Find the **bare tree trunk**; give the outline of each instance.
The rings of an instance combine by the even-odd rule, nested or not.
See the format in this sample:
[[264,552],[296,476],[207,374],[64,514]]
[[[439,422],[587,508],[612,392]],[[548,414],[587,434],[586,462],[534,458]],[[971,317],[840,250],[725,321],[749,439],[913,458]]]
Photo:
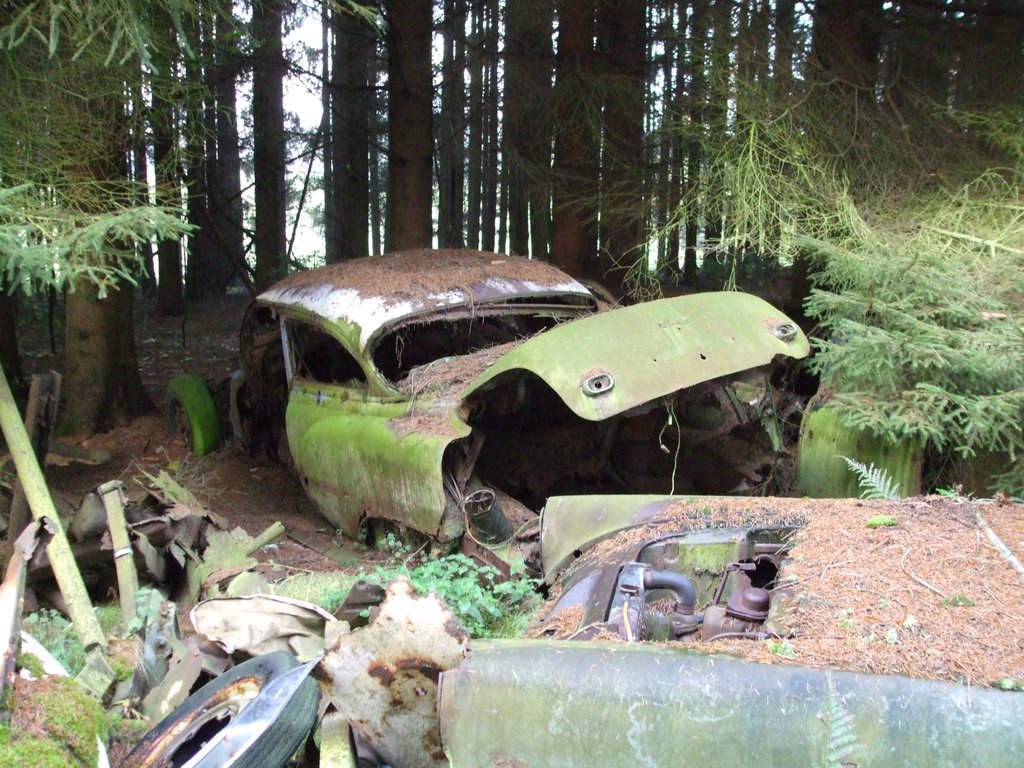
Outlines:
[[586,81],[592,74],[595,0],[557,0],[559,24],[555,96],[557,131],[554,138],[554,171],[552,227],[551,239],[552,263],[574,276],[585,277],[594,272],[595,236],[590,204],[580,198],[580,191],[588,189],[596,175],[597,142],[588,113],[590,107],[584,95]]
[[[181,180],[179,174],[178,155],[175,149],[177,142],[176,112],[174,106],[159,95],[159,90],[153,96],[152,125],[157,201],[162,205],[177,207],[181,205]],[[185,309],[182,289],[183,273],[181,239],[177,236],[159,241],[157,247],[159,266],[159,279],[156,310],[158,314],[165,317],[182,315]],[[194,234],[189,238],[195,240],[199,237]]]
[[775,42],[773,64],[774,76],[781,92],[786,95],[792,90],[793,82],[793,59],[795,52],[795,0],[776,0],[775,29]]
[[463,198],[465,151],[463,130],[465,103],[465,29],[466,19],[465,0],[444,0],[444,35],[442,65],[441,110],[436,130],[438,192],[438,242],[441,247],[463,248]]
[[[133,117],[132,157],[133,179],[138,186],[137,201],[138,205],[148,205],[148,167],[145,125],[147,111],[140,83],[132,93]],[[141,282],[143,294],[147,296],[156,296],[157,286],[154,259],[154,249],[151,242],[147,241],[138,246],[143,263],[143,272]]]
[[253,29],[257,45],[254,50],[253,95],[255,209],[255,224],[256,288],[261,291],[286,274],[286,142],[284,130],[283,79],[285,68],[282,47],[282,28],[283,0],[257,0],[253,4]]
[[10,294],[10,286],[6,278],[0,277],[0,364],[6,373],[11,388],[18,395],[24,394],[27,390],[18,346],[16,322],[17,312],[17,296]]
[[545,257],[548,251],[549,214],[547,185],[550,171],[551,128],[549,119],[552,64],[551,31],[553,7],[549,0],[531,2],[509,3],[506,8],[505,73],[503,169],[506,180],[508,241],[510,252],[525,255],[532,250],[535,256]]
[[[697,201],[700,183],[702,154],[701,138],[697,131],[704,131],[706,91],[705,71],[707,64],[707,0],[694,0],[691,9],[690,52],[688,65],[690,84],[690,91],[687,98],[691,135],[686,144],[686,194],[690,200]],[[699,230],[698,212],[694,203],[685,223],[683,273],[683,286],[696,287],[698,282],[697,253]]]
[[605,265],[604,280],[611,286],[625,288],[626,270],[636,261],[645,259],[641,230],[643,181],[643,160],[642,151],[644,106],[645,0],[604,0],[600,15],[607,46],[608,93],[610,98],[605,111],[605,142],[602,173],[602,246],[609,263]]
[[386,177],[386,173],[381,172],[382,163],[386,162],[385,154],[380,151],[383,139],[387,108],[382,89],[378,87],[379,75],[381,69],[379,57],[372,57],[370,73],[371,93],[371,132],[369,144],[370,154],[370,206],[372,253],[379,254],[383,252],[384,214],[382,208],[382,200],[384,192],[382,179]]
[[[65,335],[66,372],[63,389],[65,400],[61,429],[64,433],[91,434],[153,410],[153,405],[141,382],[136,355],[132,317],[132,285],[125,283],[108,290],[102,299],[96,285],[85,276],[67,293]],[[123,113],[123,105],[110,96],[99,96],[84,102],[83,107],[110,129],[107,156],[94,162],[90,170],[98,185],[125,178],[130,145]],[[117,258],[97,253],[95,259]]]
[[109,429],[127,420],[153,411],[154,407],[141,382],[135,348],[132,317],[132,289],[129,284],[109,291],[104,299],[99,298],[96,286],[83,279],[67,295],[67,321],[65,345],[67,359],[64,389],[66,400],[61,422],[61,431],[66,434],[88,434]]
[[234,40],[237,24],[235,19],[219,14],[216,19],[216,64],[213,81],[214,110],[209,119],[216,163],[208,174],[210,227],[213,257],[206,278],[207,284],[204,295],[221,295],[243,266],[245,257],[242,196],[235,80],[239,73],[241,63]]
[[[153,140],[154,174],[156,185],[156,201],[161,205],[178,208],[182,205],[182,184],[178,146],[178,110],[164,95],[170,91],[174,78],[178,76],[177,61],[167,55],[159,60],[160,80],[153,89],[150,122]],[[182,245],[180,235],[158,241],[157,246],[159,282],[157,292],[156,313],[164,317],[181,316],[185,310],[183,287]],[[200,126],[192,105],[187,105],[190,122],[188,159],[190,170],[199,166],[201,162],[196,141]],[[190,223],[202,227],[206,223],[189,216]],[[193,232],[189,237],[190,242],[199,242],[199,232]],[[190,214],[194,211],[190,197]],[[193,76],[196,70],[188,70]],[[194,28],[199,29],[197,21]]]
[[389,107],[388,124],[389,136],[387,250],[430,247],[432,240],[432,95],[431,50],[432,4],[416,0],[388,0],[388,85]]
[[338,241],[337,256],[341,260],[364,257],[368,254],[369,202],[369,141],[370,97],[368,76],[373,43],[369,27],[348,13],[337,12],[335,18],[334,76],[336,83],[332,108],[332,130],[334,185],[334,218],[337,228]]
[[333,169],[336,121],[332,114],[335,95],[338,89],[332,77],[333,54],[338,48],[332,49],[331,42],[334,35],[334,15],[328,3],[321,3],[321,111],[322,147],[325,262],[329,264],[340,261],[334,190],[335,184]]
[[482,204],[483,120],[484,111],[482,107],[484,71],[482,47],[483,29],[483,11],[480,3],[472,5],[471,24],[471,35],[468,45],[469,86],[468,107],[468,130],[466,211],[466,242],[468,248],[480,248],[481,213]]
[[498,211],[498,164],[499,160],[498,141],[498,103],[499,99],[497,69],[498,27],[498,7],[497,0],[488,0],[485,10],[484,59],[485,73],[484,96],[483,100],[484,148],[482,175],[481,246],[483,250],[491,251],[495,250],[495,234]]

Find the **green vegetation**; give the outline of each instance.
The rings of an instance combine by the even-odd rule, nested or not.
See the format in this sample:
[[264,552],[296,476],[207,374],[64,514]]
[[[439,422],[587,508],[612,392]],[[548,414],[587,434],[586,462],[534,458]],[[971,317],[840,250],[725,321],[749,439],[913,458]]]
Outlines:
[[809,77],[800,93],[782,95],[769,83],[739,86],[740,115],[723,143],[703,147],[710,160],[709,185],[683,200],[676,224],[700,218],[710,196],[728,211],[720,241],[705,255],[768,260],[784,265],[811,263],[814,288],[804,308],[819,329],[814,367],[831,397],[827,402],[850,428],[864,428],[895,443],[906,441],[927,446],[932,465],[941,469],[931,484],[955,482],[960,464],[988,451],[1005,458],[996,486],[1015,493],[1024,492],[1024,339],[1024,111],[1020,104],[985,112],[965,112],[924,100],[874,100],[852,89],[839,89]]
[[[71,622],[57,611],[49,608],[43,608],[36,612],[26,615],[23,619],[23,629],[31,635],[57,659],[73,677],[83,669],[85,662],[84,650],[77,636],[71,629]],[[119,605],[112,604],[94,608],[104,635],[118,634],[123,628]]]
[[889,515],[876,515],[866,519],[866,527],[873,529],[885,527],[893,527],[898,524],[898,520],[895,516]]
[[117,169],[126,121],[121,101],[126,89],[140,86],[145,72],[156,73],[152,57],[167,44],[165,30],[157,28],[161,17],[180,31],[190,4],[169,0],[149,9],[120,2],[62,3],[45,1],[21,4],[20,11],[7,13],[0,29],[0,49],[5,53],[0,75],[8,101],[0,116],[0,136],[5,137],[0,150],[0,253],[3,278],[11,285],[33,290],[42,286],[74,286],[80,279],[98,286],[101,297],[121,280],[133,280],[143,265],[138,245],[156,238],[176,237],[188,230],[176,208],[144,204],[149,197],[145,185],[118,177]]
[[88,696],[72,678],[50,678],[44,681],[26,684],[27,690],[16,699],[10,725],[0,726],[0,765],[18,766],[22,768],[67,768],[71,766],[95,766],[97,762],[97,737],[105,741],[108,725],[105,713],[99,704]]
[[[873,500],[883,499],[894,500],[900,498],[899,489],[899,484],[894,482],[886,470],[880,467],[876,467],[873,463],[866,466],[862,463],[844,456],[843,459],[849,468],[858,478],[858,484],[861,489],[861,498]],[[869,527],[878,527],[871,525],[869,520]]]
[[422,549],[414,550],[402,543],[392,534],[388,534],[383,543],[392,553],[391,562],[369,574],[360,574],[359,578],[384,586],[396,578],[406,578],[421,595],[435,592],[449,606],[473,637],[517,637],[525,631],[529,615],[539,600],[535,581],[521,576],[510,580],[502,580],[496,568],[480,564],[462,553],[455,553],[431,559]]
[[851,764],[845,759],[860,746],[856,738],[853,718],[836,692],[830,674],[827,679],[827,708],[822,718],[827,730],[827,741],[823,764],[829,768],[839,768]]

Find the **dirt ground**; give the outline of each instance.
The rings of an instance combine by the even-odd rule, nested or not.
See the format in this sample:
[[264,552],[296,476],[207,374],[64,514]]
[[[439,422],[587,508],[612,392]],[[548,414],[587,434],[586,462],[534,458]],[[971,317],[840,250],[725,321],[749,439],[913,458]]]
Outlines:
[[[355,565],[364,552],[338,537],[331,526],[316,513],[297,479],[287,468],[265,456],[249,456],[230,444],[201,459],[191,457],[181,437],[167,433],[161,413],[168,380],[181,373],[195,373],[211,383],[222,380],[238,367],[238,332],[249,298],[245,295],[230,295],[223,298],[189,306],[185,318],[159,318],[148,304],[135,306],[135,334],[141,377],[154,405],[154,413],[112,431],[87,438],[59,439],[46,466],[46,477],[60,512],[75,510],[86,492],[109,480],[122,479],[129,499],[144,495],[144,473],[155,474],[165,469],[232,525],[256,535],[278,520],[284,524],[287,532],[270,554],[279,565],[298,570],[334,570]],[[19,340],[26,377],[51,370],[63,370],[60,306],[57,319],[57,354],[51,352],[45,303],[28,305],[19,314]],[[62,458],[61,444],[109,453],[111,458],[98,465]]]

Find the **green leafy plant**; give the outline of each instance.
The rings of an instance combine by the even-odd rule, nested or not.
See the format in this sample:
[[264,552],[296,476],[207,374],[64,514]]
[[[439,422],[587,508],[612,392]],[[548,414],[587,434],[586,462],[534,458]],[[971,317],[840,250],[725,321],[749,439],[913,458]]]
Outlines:
[[766,642],[767,649],[772,655],[784,658],[794,658],[796,654],[794,646],[788,640],[770,639]]
[[362,578],[383,585],[398,577],[406,577],[420,594],[436,593],[449,606],[473,637],[517,636],[525,630],[525,618],[538,600],[535,581],[527,578],[502,579],[496,568],[480,564],[464,554],[456,553],[430,560],[418,552],[411,553],[401,545],[396,553],[405,555],[406,561],[386,567],[379,567],[371,574],[363,574]]
[[827,677],[827,708],[822,718],[827,730],[827,740],[823,764],[828,768],[843,768],[845,758],[861,746],[857,741],[854,729],[854,720],[838,695],[830,673]]
[[859,479],[858,484],[861,489],[861,498],[874,500],[883,499],[892,500],[899,499],[899,484],[894,482],[886,470],[873,464],[867,465],[848,457],[842,456],[848,467]]

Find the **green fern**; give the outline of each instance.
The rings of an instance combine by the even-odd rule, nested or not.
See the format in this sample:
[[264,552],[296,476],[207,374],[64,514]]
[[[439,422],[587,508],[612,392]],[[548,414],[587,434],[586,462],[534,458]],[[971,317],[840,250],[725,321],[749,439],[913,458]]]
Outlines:
[[900,498],[898,482],[894,482],[886,469],[882,467],[877,467],[872,463],[868,465],[847,457],[841,456],[851,471],[858,476],[858,484],[861,489],[861,498],[871,500],[895,500]]
[[827,711],[822,717],[827,730],[827,739],[824,765],[828,768],[844,768],[844,758],[861,746],[856,739],[853,717],[843,704],[836,691],[830,673],[827,677]]

